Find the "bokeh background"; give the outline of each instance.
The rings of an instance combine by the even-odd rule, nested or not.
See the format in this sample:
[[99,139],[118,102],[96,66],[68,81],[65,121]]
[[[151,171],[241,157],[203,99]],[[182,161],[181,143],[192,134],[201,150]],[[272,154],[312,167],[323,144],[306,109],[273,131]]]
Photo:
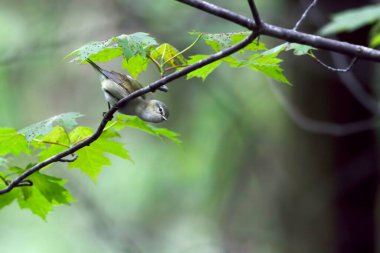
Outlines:
[[[181,134],[182,146],[132,130],[122,131],[123,138],[135,163],[113,157],[113,164],[102,171],[96,184],[77,170],[67,170],[58,163],[45,172],[68,179],[67,187],[78,200],[70,206],[57,207],[48,217],[46,222],[13,204],[0,211],[0,251],[5,253],[84,252],[204,253],[219,252],[375,252],[378,239],[376,217],[378,176],[376,122],[372,116],[376,109],[366,107],[357,100],[358,92],[351,93],[336,73],[332,73],[310,59],[283,54],[285,74],[293,85],[289,86],[273,82],[253,70],[220,68],[204,81],[179,79],[169,85],[170,93],[156,95],[170,107],[171,116],[169,121],[161,125]],[[125,33],[148,32],[160,42],[167,42],[182,50],[195,39],[187,33],[193,30],[207,32],[226,32],[243,31],[240,27],[172,0],[159,1],[105,0],[60,1],[56,0],[0,0],[0,126],[20,128],[61,113],[74,111],[84,114],[79,124],[96,127],[107,107],[99,87],[98,76],[89,66],[77,65],[62,59],[65,55],[88,42],[102,40]],[[291,28],[299,18],[307,1],[260,1],[256,2],[263,19],[271,23]],[[315,33],[328,19],[329,13],[365,4],[371,1],[321,2],[301,29]],[[353,69],[369,97],[359,97],[369,102],[376,92],[376,65],[360,61]],[[245,0],[226,1],[214,0],[216,4],[248,16],[250,11]],[[360,44],[367,44],[368,27],[342,38]],[[139,79],[145,83],[156,80],[159,74],[151,66]],[[211,53],[204,44],[199,43],[190,53]],[[101,65],[109,69],[121,70],[119,61]],[[261,37],[270,46],[279,45],[282,41]],[[320,53],[323,60],[335,65],[330,54]],[[344,65],[345,60],[339,59],[338,65]]]

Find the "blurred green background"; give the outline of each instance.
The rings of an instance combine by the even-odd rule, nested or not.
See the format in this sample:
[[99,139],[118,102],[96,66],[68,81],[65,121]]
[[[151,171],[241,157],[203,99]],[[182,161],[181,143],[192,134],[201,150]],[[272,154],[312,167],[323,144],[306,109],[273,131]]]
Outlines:
[[[329,246],[331,229],[326,225],[331,218],[324,195],[331,185],[325,174],[330,164],[330,138],[315,135],[311,141],[302,141],[306,134],[293,125],[271,90],[271,85],[279,86],[286,93],[294,88],[280,84],[271,84],[263,75],[248,70],[223,67],[208,77],[205,82],[195,79],[188,81],[183,78],[169,84],[170,93],[157,95],[170,107],[171,116],[168,122],[161,125],[181,134],[182,146],[132,130],[122,131],[123,138],[133,158],[134,163],[114,158],[112,165],[103,170],[95,184],[77,170],[68,171],[58,164],[48,168],[47,172],[68,179],[67,187],[78,200],[71,207],[57,207],[45,222],[28,211],[20,211],[16,203],[0,211],[0,252],[54,253],[69,252],[158,252],[172,253],[245,252],[288,252],[290,248],[306,249],[310,247],[305,243],[293,243],[303,236],[304,228],[293,230],[286,227],[308,224],[323,249]],[[80,124],[96,127],[107,107],[99,86],[97,73],[88,66],[78,65],[62,60],[66,54],[88,42],[106,39],[113,36],[141,31],[149,33],[160,42],[167,42],[182,50],[195,39],[186,33],[193,30],[208,32],[227,32],[244,30],[239,27],[172,0],[161,1],[103,0],[64,1],[52,0],[1,0],[0,5],[0,126],[20,128],[61,113],[73,111],[83,113]],[[288,1],[257,1],[262,17],[271,22],[291,27],[302,12],[302,8]],[[251,15],[246,1],[219,1],[214,2],[241,14]],[[142,82],[147,83],[160,77],[153,67],[139,77]],[[286,76],[293,82],[294,73],[299,75],[304,66],[288,67],[284,66]],[[190,53],[211,53],[207,47],[200,42]],[[109,69],[120,70],[120,61],[100,65]],[[269,46],[283,43],[262,38]],[[326,159],[320,159],[315,153],[322,153]],[[288,15],[278,15],[288,10]]]

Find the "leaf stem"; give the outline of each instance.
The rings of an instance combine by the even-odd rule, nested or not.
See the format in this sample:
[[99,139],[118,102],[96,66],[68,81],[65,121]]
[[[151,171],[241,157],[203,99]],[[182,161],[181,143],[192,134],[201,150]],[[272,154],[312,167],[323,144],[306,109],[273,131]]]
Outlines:
[[55,145],[61,146],[66,148],[70,148],[70,145],[68,145],[56,142],[46,141],[41,140],[34,138],[36,139],[32,139],[35,141],[41,143]]
[[158,62],[153,58],[149,55],[151,54],[147,54],[148,58],[152,61],[157,68],[160,73],[162,73],[162,68]]
[[110,124],[106,127],[103,129],[103,133],[104,132],[116,125],[118,122],[116,121],[112,122],[110,123],[112,124]]
[[201,38],[204,35],[200,34],[199,34],[195,41],[186,48],[181,51],[172,57],[167,60],[163,63],[163,66],[167,63],[169,62],[180,55],[181,55],[192,48]]
[[188,66],[186,63],[185,65],[181,65],[169,67],[165,69],[164,68],[163,74],[164,74],[169,71],[173,69],[175,69],[183,67],[187,67]]

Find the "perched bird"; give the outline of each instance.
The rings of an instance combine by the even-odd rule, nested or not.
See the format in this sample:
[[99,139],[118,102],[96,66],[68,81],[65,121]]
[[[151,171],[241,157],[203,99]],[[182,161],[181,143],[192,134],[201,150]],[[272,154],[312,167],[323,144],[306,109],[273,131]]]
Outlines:
[[[113,71],[108,71],[100,67],[88,58],[87,60],[97,71],[101,73],[101,87],[110,106],[112,106],[120,100],[131,93],[143,87],[139,82],[128,75],[126,75]],[[156,100],[148,100],[145,96],[141,96],[134,99],[118,109],[118,112],[129,115],[135,115],[147,122],[158,123],[168,119],[169,113],[167,106],[163,102]],[[160,90],[167,91],[167,87],[163,86]]]

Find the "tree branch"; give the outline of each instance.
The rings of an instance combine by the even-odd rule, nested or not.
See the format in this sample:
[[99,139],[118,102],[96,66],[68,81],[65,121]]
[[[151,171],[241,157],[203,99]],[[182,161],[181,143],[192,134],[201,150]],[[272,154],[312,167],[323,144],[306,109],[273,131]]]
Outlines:
[[[323,49],[347,55],[377,62],[380,62],[380,51],[363,46],[348,43],[310,34],[300,32],[262,22],[260,28],[259,35],[268,35],[268,36],[284,40],[290,42],[295,42],[301,44],[312,46],[319,49]],[[258,28],[256,23],[251,19],[216,5],[200,0],[176,0],[178,1],[219,17],[237,24],[256,32]]]
[[259,13],[253,0],[248,0],[248,3],[250,7],[252,15],[258,29],[260,29],[262,23]]
[[188,66],[178,71],[168,75],[130,94],[119,101],[105,113],[102,120],[95,133],[83,141],[70,148],[39,163],[30,168],[12,181],[4,188],[0,190],[0,195],[8,192],[22,183],[29,176],[52,163],[61,161],[65,161],[64,157],[73,154],[78,150],[87,146],[98,139],[102,133],[107,123],[113,118],[113,114],[117,111],[117,109],[123,106],[132,100],[147,93],[155,91],[160,87],[193,71],[197,69],[235,53],[249,44],[257,37],[257,33],[253,32],[243,40],[229,48],[216,53],[194,64]]

